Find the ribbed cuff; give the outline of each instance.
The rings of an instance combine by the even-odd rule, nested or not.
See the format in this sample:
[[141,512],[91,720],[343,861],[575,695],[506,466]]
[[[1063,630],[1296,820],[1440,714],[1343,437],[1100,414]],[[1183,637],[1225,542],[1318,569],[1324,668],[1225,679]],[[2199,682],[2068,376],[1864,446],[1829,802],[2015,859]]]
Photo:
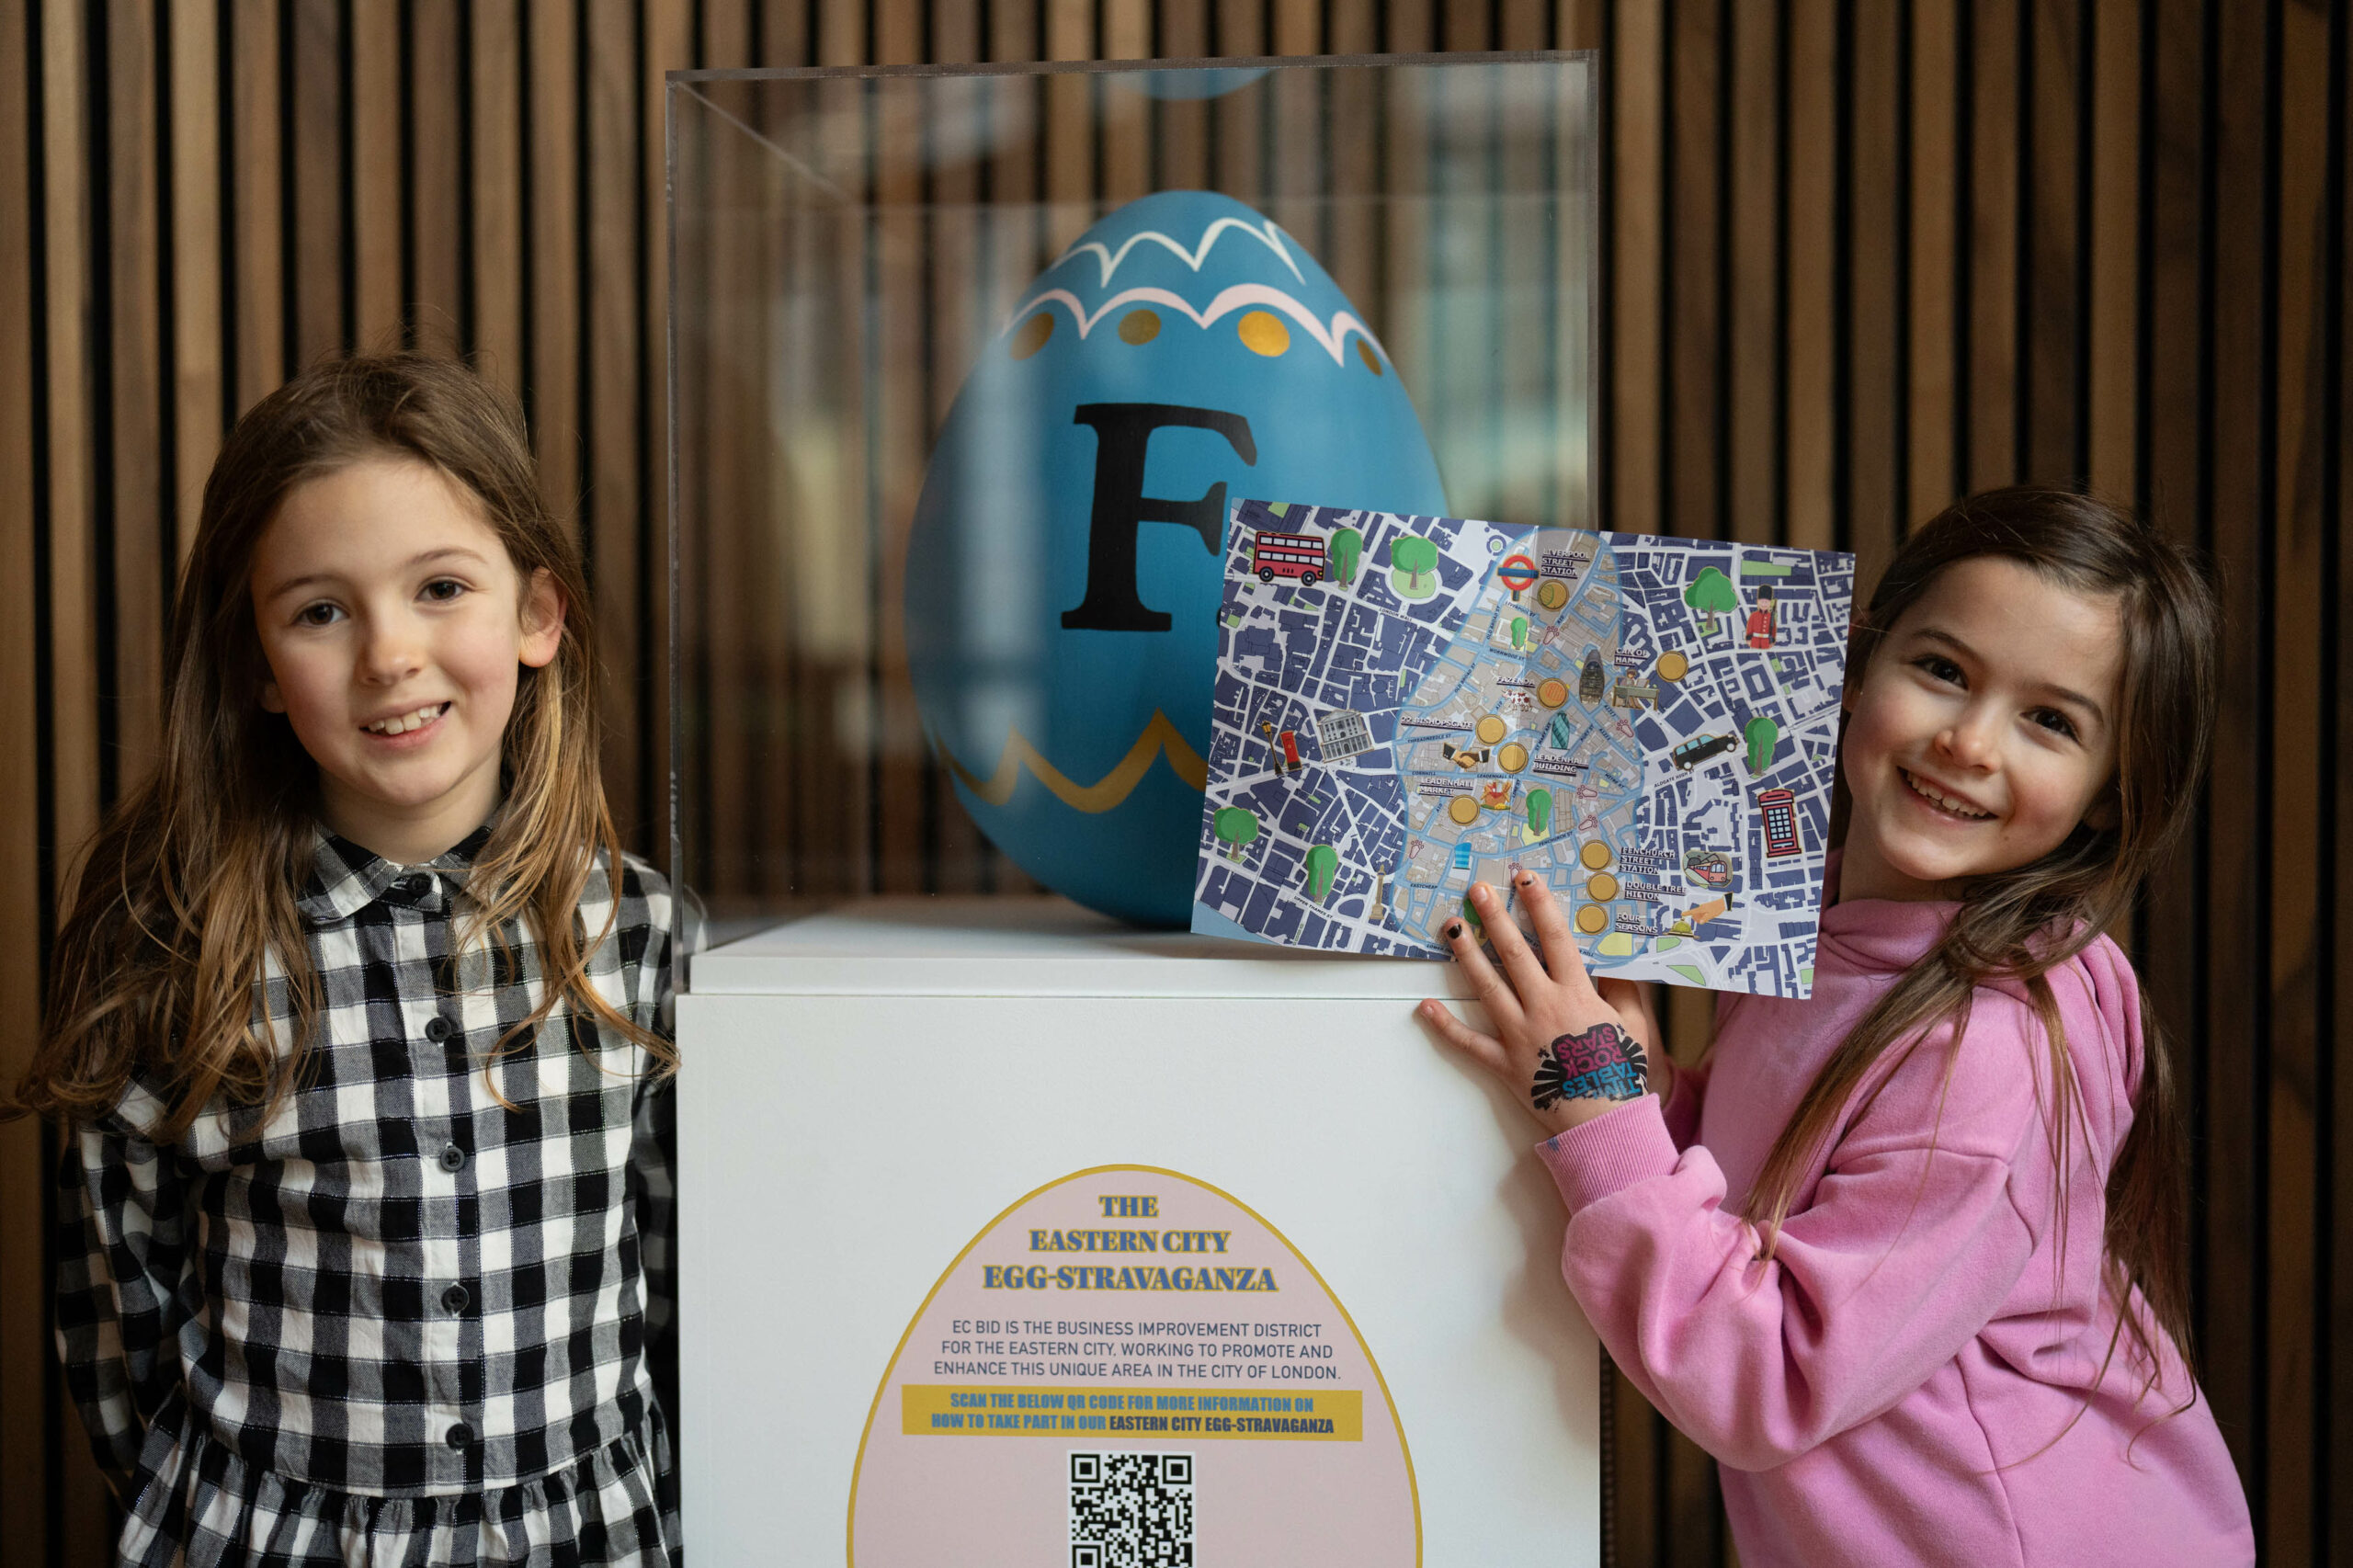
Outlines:
[[1643,1095],[1619,1106],[1593,1120],[1537,1144],[1537,1153],[1547,1168],[1572,1214],[1639,1181],[1673,1173],[1680,1156],[1662,1118],[1659,1100],[1654,1095]]

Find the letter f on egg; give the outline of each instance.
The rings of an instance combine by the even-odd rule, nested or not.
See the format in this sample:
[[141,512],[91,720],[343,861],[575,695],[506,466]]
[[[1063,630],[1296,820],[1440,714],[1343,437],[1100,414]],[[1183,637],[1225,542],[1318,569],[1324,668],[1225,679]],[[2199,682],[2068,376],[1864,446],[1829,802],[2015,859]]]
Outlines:
[[1098,403],[1076,405],[1072,422],[1095,427],[1098,442],[1089,533],[1086,588],[1081,604],[1060,616],[1063,629],[1159,632],[1172,628],[1172,616],[1142,605],[1136,587],[1136,534],[1142,522],[1176,523],[1197,530],[1207,551],[1215,555],[1223,539],[1226,485],[1219,481],[1199,499],[1186,501],[1144,496],[1142,487],[1148,445],[1153,431],[1166,426],[1203,428],[1222,436],[1247,465],[1256,466],[1258,454],[1245,418],[1213,409],[1150,403]]

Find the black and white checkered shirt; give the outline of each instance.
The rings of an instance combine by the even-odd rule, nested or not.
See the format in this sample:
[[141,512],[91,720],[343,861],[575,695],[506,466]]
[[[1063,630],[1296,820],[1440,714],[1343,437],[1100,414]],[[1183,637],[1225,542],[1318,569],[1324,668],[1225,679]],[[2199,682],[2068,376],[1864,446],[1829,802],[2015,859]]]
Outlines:
[[[295,1506],[321,1510],[320,1560],[341,1561],[361,1516],[406,1539],[478,1526],[601,1487],[661,1494],[659,1532],[676,1542],[675,1498],[648,1352],[669,1321],[674,1099],[642,1048],[560,1005],[533,1040],[492,1062],[490,1050],[540,996],[539,955],[522,921],[456,956],[468,871],[488,827],[434,861],[404,869],[323,832],[313,881],[300,901],[324,1004],[304,1078],[258,1139],[233,1140],[211,1113],[168,1147],[143,1138],[165,1108],[152,1085],[134,1085],[110,1116],[70,1138],[60,1176],[58,1337],[70,1391],[132,1514],[121,1560],[166,1562],[173,1543],[204,1536],[289,1539]],[[668,1037],[673,901],[657,873],[631,858],[616,897],[600,861],[579,906],[584,937],[614,927],[589,958],[591,983],[625,1017]],[[660,1540],[623,1553],[608,1520],[596,1561],[666,1562]],[[256,1005],[289,1018],[289,987],[271,975]],[[389,1508],[351,1499],[426,1499]]]

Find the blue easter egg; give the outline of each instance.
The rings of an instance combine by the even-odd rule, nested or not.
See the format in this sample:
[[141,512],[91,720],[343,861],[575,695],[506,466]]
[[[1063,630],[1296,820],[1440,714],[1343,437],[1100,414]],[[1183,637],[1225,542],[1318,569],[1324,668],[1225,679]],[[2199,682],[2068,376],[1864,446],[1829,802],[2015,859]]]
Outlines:
[[912,523],[904,602],[911,675],[927,734],[964,804],[995,844],[1039,881],[1099,911],[1139,923],[1182,926],[1189,916],[1209,743],[1227,508],[1240,497],[1425,514],[1447,511],[1436,461],[1394,368],[1333,280],[1292,236],[1250,208],[1217,193],[1169,190],[1136,200],[1104,217],[1038,278],[971,372],[942,428]]

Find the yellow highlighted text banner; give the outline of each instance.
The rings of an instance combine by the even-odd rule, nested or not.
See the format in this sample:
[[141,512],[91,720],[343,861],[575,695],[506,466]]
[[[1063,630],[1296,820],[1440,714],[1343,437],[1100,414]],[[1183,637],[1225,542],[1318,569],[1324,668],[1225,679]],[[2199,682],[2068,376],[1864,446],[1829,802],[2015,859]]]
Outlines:
[[907,1385],[902,1387],[902,1433],[910,1436],[973,1437],[1058,1437],[1084,1435],[1113,1438],[1173,1435],[1215,1439],[1336,1441],[1362,1441],[1362,1392],[1355,1390],[1329,1390],[1307,1395],[1140,1387]]

